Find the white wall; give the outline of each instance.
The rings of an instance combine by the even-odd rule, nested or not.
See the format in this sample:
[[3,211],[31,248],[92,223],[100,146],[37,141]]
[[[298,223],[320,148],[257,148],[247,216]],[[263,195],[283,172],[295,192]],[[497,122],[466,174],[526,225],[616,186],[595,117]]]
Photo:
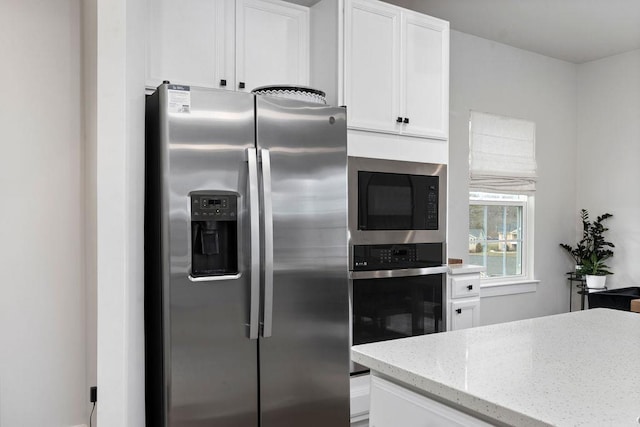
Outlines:
[[86,342],[85,333],[85,291],[83,279],[83,219],[80,30],[80,0],[60,0],[53,2],[37,0],[0,1],[0,50],[2,54],[0,120],[2,151],[0,158],[0,194],[2,198],[0,213],[0,397],[0,426],[70,426],[87,422],[86,404],[88,399],[85,369]]
[[[578,67],[578,84],[577,107],[578,111],[577,158],[580,166],[576,172],[578,194],[575,217],[578,222],[578,209],[588,208],[592,220],[606,211],[615,216],[604,223],[610,228],[606,235],[616,246],[614,258],[607,262],[615,274],[607,278],[607,287],[640,286],[640,264],[636,258],[640,251],[640,199],[637,188],[640,181],[640,71],[640,50],[630,52],[583,64]],[[571,241],[576,242],[576,236]]]
[[327,103],[331,105],[339,105],[341,98],[340,90],[341,80],[341,74],[338,70],[340,62],[339,57],[342,52],[341,45],[340,28],[342,24],[342,9],[343,5],[341,0],[321,0],[310,8],[310,74],[309,78],[311,87],[318,88],[325,92]]
[[144,425],[144,399],[143,244],[144,162],[144,47],[146,0],[96,0],[97,25],[96,42],[97,98],[96,155],[95,173],[97,214],[96,223],[97,337],[97,374],[98,394],[97,419],[102,426],[135,427]]
[[[87,378],[86,391],[92,386],[97,385],[97,184],[96,180],[97,160],[97,0],[82,0],[82,29],[83,121],[84,156],[83,161],[84,223],[84,235],[85,239],[84,252],[85,269],[84,269],[86,328],[86,364]],[[86,402],[90,409],[91,404],[87,398]],[[93,414],[94,422],[97,415]]]
[[462,33],[451,31],[449,182],[449,256],[468,260],[468,123],[470,110],[497,114],[530,120],[536,123],[536,152],[539,178],[535,198],[535,278],[541,281],[535,293],[483,298],[481,302],[481,324],[487,324],[540,316],[567,311],[569,292],[565,274],[570,268],[570,258],[564,256],[558,243],[574,239],[576,177],[576,65]]

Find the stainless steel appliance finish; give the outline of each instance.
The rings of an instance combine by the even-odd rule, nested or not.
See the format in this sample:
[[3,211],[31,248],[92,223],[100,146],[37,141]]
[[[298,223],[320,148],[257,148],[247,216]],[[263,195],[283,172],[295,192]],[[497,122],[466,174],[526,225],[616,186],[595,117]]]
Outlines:
[[[349,422],[349,344],[346,194],[346,136],[345,109],[250,94],[164,84],[147,101],[147,184],[145,230],[145,295],[147,406],[147,426],[347,426]],[[237,197],[237,209],[222,219],[216,204],[227,206],[225,197],[232,201]],[[206,268],[195,266],[198,259]],[[223,253],[230,246],[233,254]]]
[[[445,297],[447,268],[444,264],[446,233],[447,165],[353,157],[348,157],[348,220],[349,228],[350,312],[351,318],[350,333],[352,344],[357,344],[444,331],[446,312]],[[393,229],[365,229],[359,227],[360,214],[359,210],[360,194],[359,173],[401,176],[407,177],[406,181],[415,184],[416,180],[410,177],[437,177],[437,227],[412,228],[408,225],[398,226]],[[435,262],[412,258],[402,254],[404,247],[426,245],[435,248]],[[379,245],[388,246],[384,256],[372,257],[368,265],[356,262],[356,247],[374,248]],[[404,206],[416,206],[418,197],[429,197],[426,192],[413,188],[409,191],[405,185],[405,195],[411,193],[412,200],[404,200]],[[383,207],[386,203],[393,204],[399,200],[391,187],[385,194],[389,199],[382,198],[376,202]],[[367,368],[351,362],[350,371],[352,375],[368,372]],[[392,215],[399,213],[391,207],[387,210]],[[397,248],[399,256],[393,256]]]
[[[399,161],[354,157],[349,157],[348,162],[349,208],[349,227],[351,244],[379,244],[402,243],[444,242],[446,238],[446,206],[447,170],[446,165],[414,162]],[[358,171],[377,172],[395,174],[402,174],[422,176],[435,176],[439,178],[438,207],[438,230],[430,230],[409,229],[403,230],[359,230],[358,225]]]
[[[366,245],[366,249],[382,247],[385,254],[378,258],[381,251],[374,249],[368,255],[367,262],[363,262],[362,251],[356,251],[357,247],[352,247],[353,257],[358,252],[359,262],[350,261],[358,270],[350,271],[350,280],[351,340],[353,345],[439,332],[445,329],[446,310],[445,299],[447,266],[443,265],[444,247],[442,243],[418,244]],[[413,251],[413,246],[429,247],[428,252],[434,257],[428,260],[406,255]],[[351,375],[366,373],[368,369],[356,363],[351,363],[350,370]],[[378,269],[382,264],[386,265],[384,269]],[[402,255],[395,256],[394,252]],[[368,269],[372,266],[377,269]]]
[[448,271],[448,267],[443,265],[444,266],[436,267],[413,268],[407,269],[385,270],[363,271],[351,271],[349,277],[352,279],[373,279],[384,278],[405,277],[426,275],[439,274],[446,274]]
[[[349,361],[346,202],[346,117],[344,109],[260,96],[256,97],[258,146],[269,153],[273,238],[273,263],[265,262],[264,336],[271,336],[260,341],[260,401],[263,426],[340,426],[349,424],[349,398],[348,365]],[[266,188],[268,182],[263,153],[263,181]],[[265,229],[269,229],[267,212],[264,217]],[[268,285],[272,274],[272,298]],[[268,197],[264,191],[265,207]]]

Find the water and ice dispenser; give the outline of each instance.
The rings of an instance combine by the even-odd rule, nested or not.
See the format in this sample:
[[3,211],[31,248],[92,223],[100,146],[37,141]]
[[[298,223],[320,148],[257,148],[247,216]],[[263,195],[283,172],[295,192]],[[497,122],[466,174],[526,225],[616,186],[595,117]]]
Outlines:
[[198,191],[190,193],[191,205],[191,255],[192,267],[191,276],[196,277],[227,275],[233,275],[238,273],[237,241],[238,236],[237,225],[238,208],[237,210],[238,193],[225,191]]

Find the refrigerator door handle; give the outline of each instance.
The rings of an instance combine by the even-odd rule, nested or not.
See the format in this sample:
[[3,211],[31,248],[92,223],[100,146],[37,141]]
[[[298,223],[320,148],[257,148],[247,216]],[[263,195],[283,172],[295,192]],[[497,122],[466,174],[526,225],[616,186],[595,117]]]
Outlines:
[[260,261],[259,206],[258,172],[257,157],[257,152],[255,148],[247,148],[249,184],[249,205],[250,227],[250,260],[251,266],[250,289],[249,334],[249,339],[253,340],[258,339],[259,329],[260,293]]
[[264,227],[264,302],[263,337],[267,338],[272,335],[273,315],[273,216],[272,201],[271,174],[270,153],[268,149],[261,149],[260,151],[262,166],[262,171]]

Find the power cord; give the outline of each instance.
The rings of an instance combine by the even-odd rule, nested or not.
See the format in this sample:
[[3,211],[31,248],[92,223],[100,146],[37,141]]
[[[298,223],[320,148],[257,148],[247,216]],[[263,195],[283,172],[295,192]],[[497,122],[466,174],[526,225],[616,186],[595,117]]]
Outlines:
[[92,416],[95,409],[96,403],[97,402],[93,402],[93,405],[92,410],[90,414],[89,425],[89,427],[92,427]]
[[90,400],[93,404],[93,406],[90,415],[89,423],[89,427],[92,427],[92,416],[94,412],[97,400],[97,386],[93,386],[91,387],[90,388]]

